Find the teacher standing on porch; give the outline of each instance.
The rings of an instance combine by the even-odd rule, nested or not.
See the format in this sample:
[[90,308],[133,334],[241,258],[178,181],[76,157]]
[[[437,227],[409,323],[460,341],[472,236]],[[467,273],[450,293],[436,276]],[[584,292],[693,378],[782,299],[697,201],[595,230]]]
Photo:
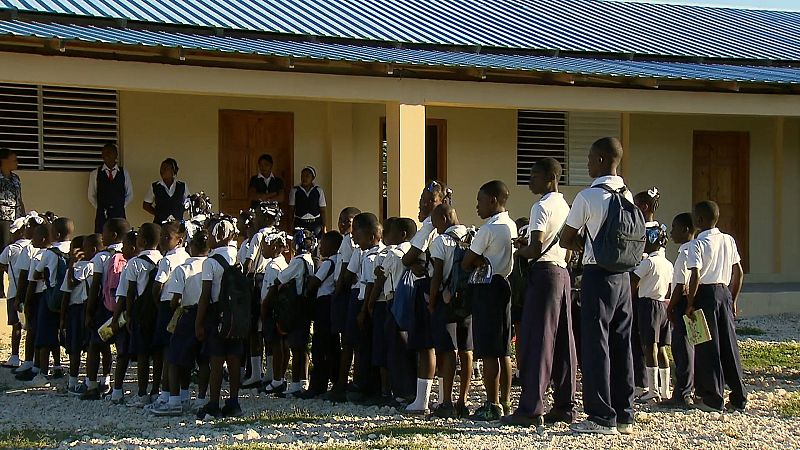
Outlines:
[[126,218],[125,208],[133,198],[133,185],[128,171],[117,165],[118,151],[116,144],[108,143],[102,148],[102,157],[104,164],[91,172],[89,179],[88,196],[89,201],[96,208],[95,233],[102,233],[105,222],[112,218]]
[[15,152],[3,147],[0,151],[0,249],[5,248],[10,242],[10,227],[12,222],[25,214],[25,208],[22,200],[21,183],[18,175],[14,172],[17,168],[17,156]]

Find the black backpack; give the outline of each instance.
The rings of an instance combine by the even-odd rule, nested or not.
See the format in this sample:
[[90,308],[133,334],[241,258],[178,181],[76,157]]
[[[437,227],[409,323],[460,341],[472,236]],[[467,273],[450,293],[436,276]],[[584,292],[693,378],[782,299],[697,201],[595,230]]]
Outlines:
[[597,265],[608,271],[617,273],[629,271],[636,267],[641,260],[645,245],[645,222],[642,212],[630,201],[624,195],[628,188],[623,187],[618,190],[614,190],[607,185],[602,184],[594,187],[602,189],[611,194],[607,216],[594,237],[588,236],[591,240],[594,257]]
[[54,286],[50,286],[50,277],[48,276],[45,280],[46,289],[43,294],[47,307],[52,312],[61,312],[61,302],[62,296],[60,288],[66,275],[68,264],[68,255],[57,248],[50,247],[46,250],[53,252],[58,258],[56,269],[56,282]]
[[153,287],[157,273],[158,265],[147,256],[138,256],[137,258],[147,262],[154,267],[148,272],[147,284],[142,294],[138,294],[138,290],[128,294],[129,296],[133,296],[132,309],[131,313],[133,318],[138,322],[144,335],[151,335],[155,330],[155,326],[158,310],[158,299],[153,298]]
[[219,299],[217,303],[217,312],[219,316],[218,330],[221,337],[227,339],[244,339],[249,337],[251,328],[251,321],[253,294],[251,282],[242,271],[239,265],[231,265],[221,254],[211,256],[223,269]]
[[469,290],[469,281],[471,273],[464,270],[461,266],[463,260],[469,248],[474,235],[474,231],[468,231],[463,238],[452,232],[445,234],[453,239],[456,243],[453,255],[453,263],[451,271],[445,285],[449,288],[452,295],[450,303],[447,306],[447,316],[448,322],[459,322],[467,318],[472,314],[471,297]]
[[303,260],[304,273],[302,282],[303,290],[303,294],[297,294],[297,279],[293,279],[279,287],[272,312],[278,331],[282,334],[288,334],[304,325],[309,319],[311,313],[311,309],[309,303],[309,299],[306,293],[307,282],[310,275],[307,261]]

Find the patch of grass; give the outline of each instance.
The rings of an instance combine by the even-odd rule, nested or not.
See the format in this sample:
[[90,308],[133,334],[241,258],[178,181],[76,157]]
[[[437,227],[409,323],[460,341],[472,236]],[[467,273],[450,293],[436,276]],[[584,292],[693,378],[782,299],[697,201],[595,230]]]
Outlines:
[[786,399],[781,402],[778,409],[780,413],[784,416],[791,417],[800,417],[800,392],[795,392],[788,395]]
[[756,372],[774,372],[773,368],[778,367],[787,375],[800,372],[800,343],[792,342],[783,342],[777,343],[761,342],[748,340],[740,343],[740,350],[742,365],[744,369]]
[[308,410],[300,409],[294,409],[287,411],[262,411],[244,417],[227,419],[213,423],[216,428],[224,428],[236,425],[283,425],[292,424],[300,422],[314,422],[325,419],[328,416],[314,414]]
[[741,326],[736,328],[737,335],[742,336],[761,336],[765,334],[764,330],[757,327],[749,326]]
[[378,427],[369,428],[359,432],[363,438],[372,434],[380,436],[399,437],[421,435],[430,435],[447,434],[449,435],[462,433],[457,429],[440,426],[428,425],[386,425]]
[[26,429],[14,429],[0,433],[0,449],[20,449],[43,448],[55,448],[65,439],[69,436],[67,433],[50,431],[41,429]]

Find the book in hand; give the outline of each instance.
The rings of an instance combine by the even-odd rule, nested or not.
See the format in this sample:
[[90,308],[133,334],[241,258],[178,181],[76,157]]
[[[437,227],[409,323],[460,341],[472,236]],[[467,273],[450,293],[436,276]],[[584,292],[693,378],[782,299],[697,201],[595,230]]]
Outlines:
[[683,318],[687,332],[687,338],[690,344],[696,345],[708,342],[712,340],[710,332],[703,310],[699,309],[693,312],[691,319],[688,315],[684,315]]
[[[113,317],[107,320],[98,330],[98,334],[103,342],[107,342],[115,334],[111,326],[113,319]],[[125,326],[126,322],[126,317],[124,313],[119,317],[119,327]]]

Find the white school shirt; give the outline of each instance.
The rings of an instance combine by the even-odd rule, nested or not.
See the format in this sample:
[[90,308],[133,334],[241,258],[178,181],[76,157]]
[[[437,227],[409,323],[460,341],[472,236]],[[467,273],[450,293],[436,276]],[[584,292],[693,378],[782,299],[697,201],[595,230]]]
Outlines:
[[[15,272],[18,279],[20,274],[24,269],[25,270],[30,272],[32,262],[34,257],[37,253],[39,249],[30,244],[25,247],[19,255],[17,259]],[[27,293],[21,292],[23,298]],[[30,276],[29,272],[28,279]]]
[[314,277],[321,281],[320,286],[317,291],[317,298],[332,295],[335,291],[335,286],[336,282],[333,271],[337,265],[337,255],[333,255],[330,257],[322,260],[319,267],[314,275]]
[[114,293],[115,302],[119,302],[119,298],[123,297],[127,297],[128,281],[128,273],[132,270],[133,266],[131,265],[129,260],[120,274],[119,283],[117,288]]
[[173,275],[168,282],[164,289],[168,292],[170,299],[176,294],[181,294],[180,305],[185,307],[198,305],[202,290],[202,280],[203,264],[207,257],[190,257],[182,264],[175,268]]
[[[551,192],[546,194],[532,206],[530,216],[530,223],[527,234],[528,242],[530,244],[532,233],[538,231],[543,233],[542,251],[548,249],[557,237],[569,213],[570,209],[562,194],[558,192]],[[547,262],[554,263],[560,267],[566,267],[566,258],[567,250],[556,243],[539,258],[536,262]]]
[[18,264],[20,257],[25,249],[30,245],[31,241],[27,239],[20,239],[6,247],[0,254],[0,263],[8,266],[7,272],[9,276],[9,285],[7,291],[7,298],[12,299],[16,297],[17,291],[17,286],[20,270]]
[[462,225],[455,225],[448,228],[445,233],[437,236],[432,243],[430,249],[431,258],[443,261],[443,284],[450,280],[453,267],[455,249],[458,243],[450,234],[454,234],[461,239],[467,234],[467,228]]
[[287,268],[279,273],[277,279],[282,284],[286,284],[292,280],[296,280],[296,290],[298,295],[302,295],[305,285],[305,277],[306,275],[310,276],[314,274],[314,262],[312,256],[308,253],[304,253],[294,257],[289,263]]
[[42,255],[46,250],[33,247],[33,252],[31,256],[29,269],[28,276],[28,282],[36,282],[35,293],[39,294],[43,292],[47,288],[43,279],[36,281],[34,280],[34,276],[40,263],[42,259]]
[[505,211],[488,218],[484,225],[480,227],[470,246],[471,251],[486,258],[491,265],[493,275],[499,275],[506,278],[511,274],[513,267],[513,254],[514,250],[512,240],[518,236],[518,232],[515,222],[511,220],[507,211]]
[[[97,209],[97,185],[98,169],[94,169],[89,175],[88,198],[93,207]],[[122,169],[125,179],[125,195],[124,206],[128,206],[133,197],[133,190],[132,179],[127,169]],[[120,170],[119,166],[115,164],[113,168],[109,168],[104,163],[102,169],[106,174],[110,170],[115,179]]]
[[353,242],[351,233],[348,233],[343,236],[342,242],[337,253],[337,265],[334,273],[334,277],[337,281],[344,267],[345,269],[350,261],[354,251],[359,247]]
[[154,282],[162,283],[161,301],[171,301],[172,295],[164,288],[174,270],[189,259],[189,255],[183,247],[179,247],[169,251],[158,263],[158,267]]
[[[593,187],[602,184],[608,185],[612,189],[619,189],[624,187],[624,181],[622,177],[616,176],[603,176],[595,179],[590,187],[583,190],[577,194],[565,224],[579,231],[585,227],[587,232],[583,261],[584,265],[596,265],[592,245],[592,240],[597,234],[607,215],[611,198],[611,194],[601,188]],[[633,197],[629,189],[623,194],[629,201],[633,202]]]
[[690,246],[687,259],[689,269],[698,269],[699,279],[699,284],[720,284],[729,285],[732,277],[732,266],[741,262],[736,243],[733,237],[721,232],[717,227],[700,233]]
[[283,255],[279,255],[278,257],[267,260],[267,265],[262,283],[261,292],[261,301],[265,299],[270,287],[276,284],[279,274],[288,267],[288,263]]
[[[88,286],[91,282],[92,274],[92,263],[89,261],[77,261],[72,268],[72,274],[68,272],[64,279],[60,289],[63,292],[70,293],[69,305],[84,304],[88,297]],[[69,286],[70,275],[78,282],[73,288]]]
[[397,285],[401,279],[406,269],[402,262],[403,257],[411,247],[411,242],[404,242],[389,250],[382,262],[381,266],[386,277],[386,281],[384,286],[383,293],[385,298],[392,297]]
[[[424,263],[426,262],[426,257],[425,253],[428,249],[433,240],[438,234],[435,227],[433,226],[431,217],[429,215],[422,223],[421,227],[415,234],[411,240],[411,246],[421,251],[422,252],[418,259],[420,261]],[[428,266],[428,276],[432,276],[433,271],[431,266]]]
[[667,296],[669,292],[673,276],[673,264],[665,257],[665,249],[661,249],[651,253],[637,265],[633,273],[639,277],[638,294],[639,298],[646,298],[661,301],[667,301]]
[[[147,286],[150,271],[158,268],[162,257],[161,253],[157,250],[144,250],[135,257],[129,260],[126,269],[125,285],[135,280],[137,288],[137,295],[141,296],[144,292]],[[146,255],[155,265],[151,264],[143,259]]]
[[[164,187],[169,197],[173,197],[175,193],[178,182],[177,177],[169,188],[163,180],[159,180],[157,183]],[[153,204],[155,201],[155,196],[152,183],[148,185],[148,190],[144,197],[144,202],[146,203]],[[185,182],[181,182],[184,184],[184,194],[182,200],[181,198],[182,202],[186,200],[189,196],[189,190],[188,186]],[[181,218],[175,218],[179,220]]]
[[251,243],[249,239],[243,241],[237,253],[237,262],[243,266],[250,252],[251,247]]
[[248,250],[246,258],[251,260],[250,273],[263,273],[266,269],[267,260],[261,253],[261,245],[265,237],[271,233],[278,231],[273,227],[266,227],[259,230],[250,240],[248,246]]
[[[49,286],[53,287],[57,287],[57,279],[58,256],[53,251],[47,250],[41,252],[41,257],[36,267],[35,271],[44,274],[46,268],[48,270],[49,280]],[[54,248],[68,255],[69,254],[71,242],[69,241],[63,241],[52,244],[50,248]],[[32,270],[28,277],[33,276]]]
[[[289,206],[296,206],[296,192],[295,188],[298,188],[304,191],[307,197],[311,192],[312,190],[316,188],[319,194],[319,201],[318,205],[321,209],[327,206],[324,192],[322,188],[317,185],[313,185],[311,189],[307,190],[300,185],[298,185],[289,191],[288,198],[288,202]],[[300,218],[308,220],[317,218],[320,216],[314,216],[310,214],[306,214]]]
[[[118,243],[109,245],[106,249],[99,252],[92,258],[91,262],[93,266],[93,273],[98,274],[101,278],[113,254],[122,252],[123,243]],[[120,280],[124,280],[122,277]]]
[[[365,300],[366,288],[367,284],[374,283],[375,277],[374,272],[376,257],[383,251],[385,247],[382,242],[367,251],[361,251],[359,270],[359,289],[358,300]],[[378,301],[385,301],[385,297],[380,294]]]
[[354,283],[352,289],[358,288],[360,278],[362,258],[363,251],[358,247],[352,252],[350,260],[347,266],[348,271],[354,274],[353,279]]
[[674,264],[673,277],[672,284],[673,282],[673,287],[680,284],[688,287],[690,276],[690,272],[688,266],[688,253],[692,243],[692,240],[683,244],[679,248],[678,253]]
[[210,303],[215,303],[219,300],[219,296],[221,291],[221,282],[224,269],[212,256],[221,254],[230,265],[235,264],[237,249],[229,244],[228,246],[216,248],[210,253],[208,258],[203,262],[202,273],[202,281],[212,281],[212,286]]

